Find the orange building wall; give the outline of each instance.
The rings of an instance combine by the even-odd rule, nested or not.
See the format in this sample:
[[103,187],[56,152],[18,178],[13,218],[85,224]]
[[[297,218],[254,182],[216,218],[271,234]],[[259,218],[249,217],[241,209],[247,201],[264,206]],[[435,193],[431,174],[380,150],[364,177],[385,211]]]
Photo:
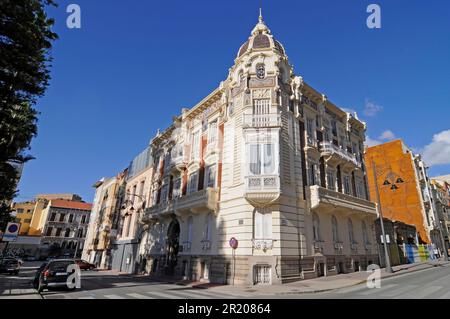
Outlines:
[[[367,168],[368,182],[371,200],[375,202],[377,201],[373,172],[372,160],[374,161],[377,171],[377,181],[380,197],[382,212],[384,218],[388,218],[394,221],[400,221],[415,226],[422,241],[429,243],[430,239],[425,228],[425,223],[421,198],[418,187],[419,183],[417,179],[413,161],[411,154],[404,152],[401,139],[376,146],[368,148],[365,155],[365,161]],[[399,176],[405,183],[395,184],[400,188],[396,190],[391,190],[391,185],[384,186],[383,183],[387,179],[393,184]]]

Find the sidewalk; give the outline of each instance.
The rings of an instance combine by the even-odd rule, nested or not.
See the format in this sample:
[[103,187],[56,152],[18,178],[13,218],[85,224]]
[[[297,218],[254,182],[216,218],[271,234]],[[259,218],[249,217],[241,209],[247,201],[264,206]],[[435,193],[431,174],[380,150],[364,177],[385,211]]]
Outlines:
[[[370,273],[364,271],[327,277],[323,277],[279,285],[261,286],[251,286],[211,285],[199,283],[184,283],[194,288],[207,288],[213,291],[231,294],[251,296],[252,295],[273,295],[292,294],[315,293],[324,292],[342,288],[350,287],[358,284],[365,283]],[[450,262],[441,260],[436,260],[412,264],[402,265],[392,267],[395,273],[386,273],[384,268],[381,271],[381,279],[407,274],[418,271],[435,267],[450,266]],[[179,284],[183,284],[181,281]]]

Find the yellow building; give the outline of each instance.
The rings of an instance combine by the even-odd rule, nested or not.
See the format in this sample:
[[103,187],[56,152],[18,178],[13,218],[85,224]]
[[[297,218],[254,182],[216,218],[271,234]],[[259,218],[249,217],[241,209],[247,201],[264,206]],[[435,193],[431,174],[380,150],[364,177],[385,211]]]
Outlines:
[[20,223],[21,224],[20,228],[19,233],[20,236],[24,236],[28,235],[28,231],[29,231],[32,218],[36,203],[37,202],[31,202],[14,203],[12,208],[16,213],[16,222]]

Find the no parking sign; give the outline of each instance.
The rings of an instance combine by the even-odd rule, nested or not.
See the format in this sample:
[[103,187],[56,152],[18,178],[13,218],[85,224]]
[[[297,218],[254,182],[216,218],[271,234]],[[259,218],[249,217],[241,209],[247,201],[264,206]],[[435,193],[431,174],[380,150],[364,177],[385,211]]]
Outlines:
[[9,222],[7,226],[4,234],[3,235],[3,241],[8,242],[15,241],[17,238],[19,231],[20,227],[20,223],[13,223]]

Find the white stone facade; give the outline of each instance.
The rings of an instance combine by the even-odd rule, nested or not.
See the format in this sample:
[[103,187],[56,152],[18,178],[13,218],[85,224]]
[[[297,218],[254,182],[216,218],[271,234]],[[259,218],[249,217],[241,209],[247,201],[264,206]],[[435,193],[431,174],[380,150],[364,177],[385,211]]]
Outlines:
[[[215,90],[192,109],[183,109],[182,114],[174,119],[173,125],[156,136],[151,142],[152,155],[155,160],[149,204],[141,221],[149,226],[147,241],[148,271],[158,275],[169,275],[189,279],[233,284],[273,284],[357,270],[379,259],[374,236],[374,221],[377,217],[375,204],[369,201],[363,154],[366,127],[356,116],[346,113],[295,75],[281,44],[273,38],[261,17],[247,42],[242,45],[226,80]],[[228,243],[232,236],[238,240],[238,247],[234,252]]]

